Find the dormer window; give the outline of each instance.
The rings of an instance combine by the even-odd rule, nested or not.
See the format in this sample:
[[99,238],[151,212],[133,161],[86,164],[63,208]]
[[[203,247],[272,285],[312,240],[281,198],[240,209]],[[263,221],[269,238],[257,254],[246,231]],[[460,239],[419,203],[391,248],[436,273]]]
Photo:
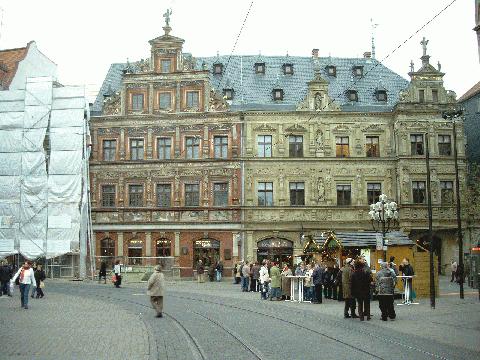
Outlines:
[[161,73],[170,73],[171,71],[171,66],[172,62],[171,59],[161,59],[160,62],[161,69]]
[[276,101],[282,101],[283,99],[284,93],[283,89],[275,89],[272,91],[273,99]]
[[336,77],[336,67],[332,65],[330,65],[326,67],[326,71],[328,75],[329,76]]
[[353,75],[356,77],[362,77],[363,75],[363,66],[354,66],[352,69]]
[[226,100],[232,100],[233,98],[233,93],[234,93],[233,89],[229,88],[227,89],[223,89],[223,93],[225,101]]
[[287,64],[287,63],[283,65],[283,69],[284,75],[293,75],[293,64]]
[[265,74],[265,63],[255,63],[255,73],[258,74]]
[[223,72],[223,64],[219,63],[213,65],[213,71],[215,75],[221,75]]
[[377,90],[376,93],[376,97],[379,102],[386,102],[387,100],[387,94],[385,90]]
[[356,90],[348,90],[347,93],[348,100],[354,102],[358,102],[358,94]]

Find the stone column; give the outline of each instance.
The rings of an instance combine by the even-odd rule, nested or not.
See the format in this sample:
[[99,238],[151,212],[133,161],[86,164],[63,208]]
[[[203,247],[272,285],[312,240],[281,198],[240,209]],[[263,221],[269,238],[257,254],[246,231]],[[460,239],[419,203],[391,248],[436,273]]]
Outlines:
[[[180,233],[181,232],[177,231],[173,233],[175,237],[174,240],[174,264],[173,266],[178,268],[180,266],[179,262],[180,254]],[[179,275],[177,276],[180,276],[180,272],[178,271],[175,273]]]
[[[283,124],[279,124],[278,126],[278,130],[277,137],[278,135],[277,142],[278,146],[277,147],[279,156],[284,156],[285,150],[285,137],[283,133]],[[272,140],[273,144],[275,141],[275,137],[273,133],[272,135]],[[274,147],[275,148],[272,143],[272,156],[275,156],[273,152]],[[289,146],[288,139],[287,140],[287,147]],[[288,153],[288,148],[287,151]]]
[[180,134],[180,130],[179,126],[176,126],[175,131],[175,146],[174,150],[175,156],[176,158],[183,157],[182,155],[181,157],[181,150],[180,145],[181,139]]
[[232,232],[232,256],[233,258],[237,258],[238,256],[238,243],[240,239],[240,233],[238,232]]
[[246,232],[247,238],[245,243],[244,254],[244,259],[247,261],[251,261],[253,258],[253,253],[252,255],[253,249],[253,231],[248,231]]
[[117,235],[117,256],[124,256],[123,241],[124,241],[123,232],[118,232]]
[[145,235],[146,243],[146,247],[145,256],[152,256],[152,243],[151,232],[146,232]]
[[148,101],[149,99],[148,106],[148,113],[151,114],[153,113],[154,95],[154,91],[153,84],[150,84],[149,86]]
[[119,146],[120,152],[119,150],[120,160],[124,160],[126,159],[125,142],[125,129],[122,128],[120,131],[120,142]]
[[148,159],[152,159],[153,157],[153,142],[154,144],[153,137],[153,130],[149,128],[147,131],[147,141],[146,154],[146,158]]

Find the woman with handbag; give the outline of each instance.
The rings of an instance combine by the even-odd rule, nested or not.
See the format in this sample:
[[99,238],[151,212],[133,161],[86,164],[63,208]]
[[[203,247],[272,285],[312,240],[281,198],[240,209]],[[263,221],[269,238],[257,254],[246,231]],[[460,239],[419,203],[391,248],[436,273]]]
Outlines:
[[36,293],[36,298],[43,298],[44,296],[44,291],[43,293],[44,285],[44,281],[46,277],[45,272],[42,268],[42,265],[37,265],[37,268],[34,273],[35,280],[37,284]]
[[26,261],[23,266],[19,269],[13,277],[11,281],[14,282],[18,279],[20,290],[21,303],[21,307],[28,310],[28,298],[30,286],[35,286],[36,288],[36,283],[33,269],[32,269],[30,261]]
[[115,262],[114,269],[115,280],[114,284],[116,288],[120,288],[122,278],[121,275],[121,269],[120,260],[116,260]]

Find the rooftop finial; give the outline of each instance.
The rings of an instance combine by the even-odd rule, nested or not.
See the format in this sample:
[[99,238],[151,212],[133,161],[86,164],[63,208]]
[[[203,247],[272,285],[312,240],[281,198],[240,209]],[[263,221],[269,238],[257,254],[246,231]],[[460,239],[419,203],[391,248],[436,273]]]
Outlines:
[[171,16],[173,12],[172,13],[172,9],[167,9],[165,13],[164,12],[163,16],[165,19],[166,28],[167,27],[169,27],[170,17]]
[[411,60],[410,65],[410,71],[413,72],[414,72],[414,65],[413,60]]
[[373,20],[371,17],[370,21],[371,25],[371,56],[374,60],[375,58],[375,31],[376,27],[380,24],[375,24],[374,25]]
[[441,70],[441,64],[439,60],[437,64],[438,69],[439,73]]
[[425,37],[423,37],[422,41],[419,43],[422,45],[423,51],[423,56],[426,56],[427,55],[426,51],[427,53],[427,45],[429,41],[428,39],[427,41]]

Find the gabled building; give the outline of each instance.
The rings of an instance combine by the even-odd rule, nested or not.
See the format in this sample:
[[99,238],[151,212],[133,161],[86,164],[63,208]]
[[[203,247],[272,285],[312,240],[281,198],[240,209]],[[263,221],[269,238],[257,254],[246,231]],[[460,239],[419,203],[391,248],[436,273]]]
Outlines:
[[[137,254],[143,256],[162,255],[157,239],[166,244],[174,265],[182,275],[191,276],[196,261],[202,257],[208,262],[222,259],[229,268],[237,259],[260,260],[266,257],[289,262],[304,252],[303,234],[309,233],[315,236],[327,231],[365,232],[373,230],[368,214],[370,204],[383,192],[400,204],[400,230],[413,241],[423,245],[427,228],[425,150],[425,136],[430,140],[435,239],[435,249],[442,265],[449,262],[455,251],[454,173],[451,125],[442,119],[441,113],[455,105],[455,94],[444,89],[442,78],[444,74],[430,65],[425,42],[421,68],[415,72],[412,64],[409,82],[366,53],[363,58],[320,57],[316,48],[309,57],[289,56],[238,55],[197,58],[182,51],[183,40],[170,36],[170,28],[166,26],[164,35],[151,41],[151,58],[133,63],[112,64],[94,105],[94,111],[103,115],[92,118],[94,156],[91,162],[95,228],[97,239],[97,252],[113,257]],[[463,126],[459,123],[458,130],[461,179],[465,179]],[[162,184],[171,185],[170,201],[165,208],[158,199]],[[228,199],[219,210],[214,199],[219,190],[228,188]],[[171,139],[169,158],[159,157],[163,137]],[[142,202],[130,202],[137,197],[130,186],[137,184]],[[130,252],[130,242],[139,243],[138,252]],[[193,192],[199,194],[194,206],[189,206]],[[216,158],[225,144],[226,158]],[[372,249],[372,263],[382,253]],[[200,246],[215,250],[202,251]]]

